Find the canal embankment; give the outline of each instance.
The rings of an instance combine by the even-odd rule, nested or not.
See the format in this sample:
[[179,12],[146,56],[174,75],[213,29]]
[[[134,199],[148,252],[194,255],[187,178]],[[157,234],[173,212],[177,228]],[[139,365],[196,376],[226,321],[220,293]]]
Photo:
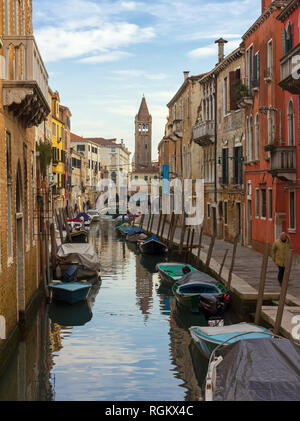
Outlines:
[[[254,318],[257,303],[262,261],[262,254],[250,248],[238,244],[233,262],[234,245],[215,238],[214,247],[210,251],[211,238],[202,234],[200,252],[199,250],[200,230],[195,229],[192,247],[188,251],[185,244],[189,244],[188,239],[188,232],[182,238],[182,228],[178,226],[173,231],[172,245],[173,249],[179,251],[183,239],[182,259],[189,254],[192,262],[201,269],[206,270],[216,278],[219,278],[225,286],[231,276],[230,288],[232,297],[232,305],[235,312],[244,320]],[[299,264],[295,262],[292,267],[281,325],[280,332],[284,337],[293,338],[292,333],[294,326],[294,317],[300,315],[300,269]],[[278,268],[270,258],[267,269],[261,314],[261,323],[274,328],[276,319],[278,302],[280,295],[280,286],[277,279]],[[164,241],[170,240],[170,223],[166,220],[163,228],[159,221],[159,215],[152,217],[151,223],[149,223],[149,216],[145,216],[142,227],[145,231],[151,227],[151,234],[158,236]],[[139,226],[139,219],[134,223]],[[226,258],[224,261],[226,250],[228,250]],[[209,265],[205,267],[208,259]]]

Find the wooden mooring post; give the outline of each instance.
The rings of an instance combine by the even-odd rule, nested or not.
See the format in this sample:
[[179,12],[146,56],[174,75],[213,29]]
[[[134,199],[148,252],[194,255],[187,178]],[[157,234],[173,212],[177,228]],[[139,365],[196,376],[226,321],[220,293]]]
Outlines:
[[227,289],[230,290],[232,278],[232,275],[234,267],[236,255],[236,252],[239,239],[239,234],[237,234],[234,241],[233,251],[231,264],[229,272],[227,285]]
[[285,270],[281,290],[278,307],[275,324],[273,332],[275,333],[273,334],[279,335],[280,330],[281,326],[284,309],[289,279],[293,261],[294,250],[290,249],[285,264]]
[[199,240],[198,249],[197,259],[198,261],[200,260],[200,256],[202,244],[203,230],[203,225],[201,225],[199,236]]
[[61,243],[62,244],[64,243],[63,232],[62,226],[62,222],[60,218],[60,216],[55,210],[55,212],[57,227],[59,231]]
[[57,245],[56,240],[54,223],[51,223],[50,227],[51,245],[51,262],[53,274],[53,277],[55,280],[56,276],[57,256]]
[[151,212],[150,212],[148,217],[147,230],[146,229],[147,233],[149,233],[150,226],[151,220]]
[[206,272],[209,268],[212,255],[215,242],[216,237],[216,233],[214,233],[211,238],[210,246],[209,247],[208,251],[207,258],[205,266],[205,267]]
[[163,238],[165,226],[167,217],[167,214],[165,214],[163,220],[162,228],[161,233],[161,237],[163,240],[164,236]]
[[171,219],[169,223],[169,228],[167,238],[167,244],[170,245],[171,234],[173,229],[174,220],[175,216],[174,211],[171,216]]
[[187,227],[186,228],[185,222],[182,227],[181,234],[180,243],[179,250],[179,254],[181,254],[183,249],[185,236],[186,231]]
[[162,218],[162,211],[160,211],[158,224],[157,233],[157,237],[159,237],[161,224]]
[[150,232],[152,233],[153,226],[154,220],[155,215],[153,214],[151,218],[150,227]]
[[169,248],[172,249],[174,244],[174,239],[176,231],[178,221],[179,217],[179,215],[175,215],[174,221],[174,225],[172,230],[171,235],[170,241]]
[[145,214],[142,214],[140,222],[140,226],[138,226],[142,229],[144,224]]
[[192,229],[192,234],[190,243],[189,252],[188,259],[190,263],[192,260],[192,254],[194,242],[195,229]]
[[226,249],[221,265],[218,276],[220,283],[221,281],[222,277],[221,279],[223,269],[228,253],[228,251],[230,250]]
[[187,240],[185,248],[185,260],[187,260],[189,251],[189,245],[191,234],[191,229],[192,228],[188,227],[188,231]]
[[263,304],[264,291],[265,287],[265,283],[267,271],[269,254],[270,250],[270,246],[268,242],[265,245],[263,257],[262,262],[260,278],[259,289],[258,293],[256,310],[255,319],[255,325],[259,325],[260,322],[261,312]]

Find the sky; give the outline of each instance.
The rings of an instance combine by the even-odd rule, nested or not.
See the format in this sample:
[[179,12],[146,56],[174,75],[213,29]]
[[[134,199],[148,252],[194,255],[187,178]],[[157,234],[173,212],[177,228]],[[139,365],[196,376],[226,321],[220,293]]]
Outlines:
[[60,93],[61,104],[70,108],[72,114],[71,131],[83,137],[98,137],[123,139],[130,151],[134,154],[134,120],[144,94],[153,120],[152,127],[153,160],[157,159],[157,146],[164,135],[164,130],[168,113],[167,105],[184,81],[183,71],[189,71],[192,76],[211,70],[218,61],[217,45],[213,42],[222,36],[229,42],[225,46],[225,54],[229,53],[239,46],[242,36],[260,14],[262,0],[153,0],[149,1],[111,0],[33,0],[33,20],[35,36],[49,75],[49,86]]

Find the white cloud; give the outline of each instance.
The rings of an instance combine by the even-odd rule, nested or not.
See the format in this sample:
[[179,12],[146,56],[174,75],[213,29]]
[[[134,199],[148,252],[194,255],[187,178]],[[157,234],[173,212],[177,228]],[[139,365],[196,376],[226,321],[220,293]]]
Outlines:
[[130,53],[121,51],[111,51],[111,52],[104,54],[97,55],[84,58],[80,59],[79,62],[84,63],[89,63],[91,64],[96,63],[100,63],[118,61],[124,58],[132,56]]

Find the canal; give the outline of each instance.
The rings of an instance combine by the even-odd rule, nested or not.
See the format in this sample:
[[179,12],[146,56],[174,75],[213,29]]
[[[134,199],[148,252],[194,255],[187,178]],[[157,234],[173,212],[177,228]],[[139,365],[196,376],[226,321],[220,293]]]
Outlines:
[[[112,221],[103,221],[91,226],[90,241],[100,255],[102,270],[102,283],[93,287],[92,295],[88,303],[80,303],[74,306],[41,303],[24,338],[20,341],[5,370],[0,377],[0,401],[41,401],[49,400],[64,401],[195,401],[203,399],[202,386],[206,375],[207,361],[200,353],[192,341],[188,330],[189,326],[206,324],[202,316],[189,314],[179,309],[170,290],[161,287],[159,277],[155,270],[155,266],[163,257],[143,256],[137,253],[135,246],[125,243],[118,237]],[[228,312],[226,323],[237,322],[235,316]]]

